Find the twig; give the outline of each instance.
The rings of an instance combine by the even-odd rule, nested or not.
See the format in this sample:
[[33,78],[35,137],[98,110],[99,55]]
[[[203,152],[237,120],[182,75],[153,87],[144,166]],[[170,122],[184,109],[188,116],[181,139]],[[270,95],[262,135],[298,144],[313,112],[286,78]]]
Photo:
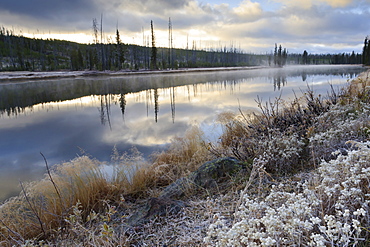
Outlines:
[[[238,210],[244,198],[244,196],[254,180],[259,174],[261,169],[263,169],[264,164],[265,163],[257,160],[256,158],[255,160],[253,163],[252,169],[250,174],[249,179],[244,189],[241,193],[239,199],[235,208],[235,212]],[[258,161],[259,162],[255,162],[256,161]]]
[[39,223],[42,231],[45,237],[46,235],[46,233],[43,226],[43,223],[40,217],[36,211],[36,209],[35,209],[30,201],[28,196],[27,195],[22,182],[20,181],[19,181],[21,188],[26,200],[29,205],[31,210],[34,214],[38,220]]
[[60,202],[62,202],[62,198],[56,184],[53,179],[51,174],[50,171],[46,158],[43,154],[44,153],[40,152],[41,155],[44,159],[47,170],[48,175],[50,179],[57,194],[60,200]]
[[[18,236],[20,240],[21,239],[23,241],[24,241],[23,237],[17,232],[14,231],[6,224],[5,223],[1,218],[0,221],[3,224],[7,230],[16,236]],[[20,242],[21,241],[19,241],[14,238],[15,237],[9,236],[12,240],[16,242],[17,244],[22,245]],[[5,238],[7,237],[3,234],[0,233],[2,235],[3,235],[4,239]]]

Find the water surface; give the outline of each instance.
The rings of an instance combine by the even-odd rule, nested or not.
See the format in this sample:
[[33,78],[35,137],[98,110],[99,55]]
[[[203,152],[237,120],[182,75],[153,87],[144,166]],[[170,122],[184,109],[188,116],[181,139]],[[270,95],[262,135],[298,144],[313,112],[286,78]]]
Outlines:
[[19,192],[18,181],[33,180],[39,178],[46,170],[40,151],[46,156],[49,164],[55,164],[70,160],[79,155],[86,153],[102,161],[109,161],[114,145],[120,151],[127,151],[133,146],[147,156],[154,151],[163,149],[174,136],[181,136],[191,125],[200,125],[209,139],[213,139],[221,132],[214,123],[218,114],[225,111],[237,112],[239,107],[244,110],[258,111],[256,101],[257,96],[265,100],[273,99],[280,96],[288,100],[299,94],[309,86],[317,93],[326,94],[332,84],[337,90],[365,69],[359,66],[296,66],[280,69],[264,69],[236,71],[220,71],[155,75],[139,75],[116,77],[98,77],[14,82],[0,84],[0,200]]

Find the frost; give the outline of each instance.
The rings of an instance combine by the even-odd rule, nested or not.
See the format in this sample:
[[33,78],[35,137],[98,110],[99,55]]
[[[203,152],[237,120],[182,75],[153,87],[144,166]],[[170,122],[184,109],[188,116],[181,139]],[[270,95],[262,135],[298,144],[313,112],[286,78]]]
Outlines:
[[364,226],[369,226],[369,179],[368,175],[370,166],[370,142],[352,142],[355,148],[346,155],[339,155],[334,159],[327,162],[322,161],[315,175],[309,180],[301,184],[304,192],[286,192],[283,185],[274,186],[266,198],[255,198],[250,195],[244,195],[242,203],[235,215],[235,219],[232,225],[225,224],[226,221],[219,220],[210,226],[205,242],[211,245],[220,246],[342,246],[355,246],[359,241],[364,240],[363,230]]

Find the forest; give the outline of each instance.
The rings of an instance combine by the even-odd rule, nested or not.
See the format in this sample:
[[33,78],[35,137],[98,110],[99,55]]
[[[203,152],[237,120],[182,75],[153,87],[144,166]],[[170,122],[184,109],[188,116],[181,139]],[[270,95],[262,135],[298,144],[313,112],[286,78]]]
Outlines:
[[161,70],[185,68],[214,67],[253,66],[272,66],[279,67],[292,64],[369,64],[369,39],[365,39],[363,54],[356,53],[322,54],[309,54],[306,50],[301,54],[291,53],[280,45],[275,44],[274,52],[262,54],[247,53],[233,45],[229,47],[209,48],[198,48],[193,40],[192,48],[184,49],[173,48],[172,42],[168,47],[156,47],[154,34],[152,26],[151,45],[148,40],[145,46],[130,44],[125,44],[121,41],[118,29],[114,41],[102,42],[98,40],[98,30],[94,28],[95,42],[91,44],[83,44],[62,40],[29,38],[21,35],[17,35],[3,27],[0,30],[0,71],[52,71],[75,70],[127,70],[131,71],[142,70]]

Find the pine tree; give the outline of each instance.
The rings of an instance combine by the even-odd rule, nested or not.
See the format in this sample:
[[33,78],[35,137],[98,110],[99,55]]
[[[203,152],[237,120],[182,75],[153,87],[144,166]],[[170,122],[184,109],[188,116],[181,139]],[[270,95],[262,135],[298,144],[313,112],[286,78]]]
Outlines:
[[279,45],[278,54],[278,66],[281,67],[282,67],[282,47],[283,46]]
[[302,57],[302,63],[304,64],[308,64],[308,54],[306,50],[304,50]]
[[282,66],[286,65],[287,60],[288,52],[286,48],[283,49],[282,58]]
[[153,22],[151,19],[151,29],[152,41],[151,58],[151,69],[155,69],[156,71],[157,67],[157,49],[155,43],[155,38],[154,33]]
[[125,59],[124,54],[124,50],[122,49],[122,45],[118,28],[117,27],[116,34],[116,66],[118,70],[122,69],[122,64],[124,63]]
[[364,42],[363,53],[362,52],[363,65],[370,65],[370,42],[368,38],[369,37],[366,37]]

